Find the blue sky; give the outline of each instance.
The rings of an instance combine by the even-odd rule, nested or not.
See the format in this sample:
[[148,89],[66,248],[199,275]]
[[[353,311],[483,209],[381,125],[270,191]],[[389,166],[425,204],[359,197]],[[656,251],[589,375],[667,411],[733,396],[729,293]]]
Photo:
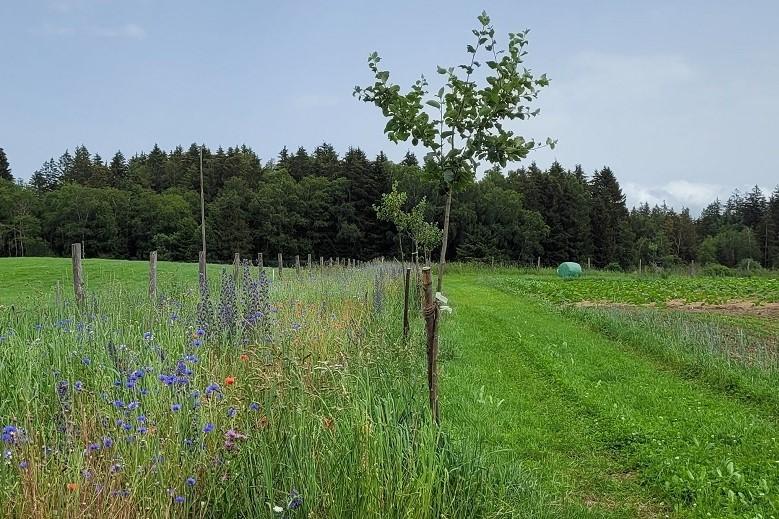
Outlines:
[[383,149],[393,158],[400,158],[410,146],[389,144],[382,134],[383,122],[377,110],[352,98],[353,85],[370,83],[366,54],[378,50],[394,78],[407,85],[421,73],[435,79],[435,66],[461,64],[476,14],[486,8],[499,34],[531,28],[528,64],[536,73],[546,72],[553,82],[540,98],[541,116],[516,128],[528,136],[558,138],[557,149],[538,151],[532,158],[545,168],[555,158],[568,168],[580,162],[588,173],[607,164],[615,171],[631,203],[665,201],[698,209],[710,200],[756,184],[772,190],[779,180],[779,30],[779,2],[671,1],[635,2],[578,1],[300,2],[144,0],[0,0],[0,71],[0,146],[5,149],[16,177],[27,178],[44,161],[82,143],[108,160],[118,148],[128,156],[157,144],[165,148],[202,141],[213,147],[247,143],[265,160],[273,158],[283,146],[312,148],[327,140],[342,154],[348,146],[360,146],[371,156]]

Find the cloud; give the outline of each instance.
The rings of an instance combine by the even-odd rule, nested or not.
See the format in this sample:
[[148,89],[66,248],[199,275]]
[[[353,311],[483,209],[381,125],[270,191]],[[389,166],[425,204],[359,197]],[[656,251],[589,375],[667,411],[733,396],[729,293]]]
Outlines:
[[[736,190],[743,194],[752,190],[755,186],[746,184],[734,186],[728,186],[719,184],[695,182],[684,180],[675,180],[659,185],[649,185],[632,182],[622,182],[622,188],[627,200],[627,206],[632,207],[647,203],[651,206],[665,204],[680,211],[683,206],[689,208],[693,214],[697,214],[706,206],[717,199],[723,202],[729,198]],[[771,193],[770,188],[760,186],[765,196]]]
[[143,27],[133,23],[128,23],[118,26],[105,26],[81,27],[46,23],[31,32],[47,36],[62,37],[69,37],[75,35],[84,35],[92,37],[104,38],[131,39],[140,40],[145,38],[147,34]]
[[105,27],[93,28],[92,31],[95,35],[100,37],[117,38],[142,39],[146,37],[146,31],[139,25],[132,23],[128,23],[118,27]]

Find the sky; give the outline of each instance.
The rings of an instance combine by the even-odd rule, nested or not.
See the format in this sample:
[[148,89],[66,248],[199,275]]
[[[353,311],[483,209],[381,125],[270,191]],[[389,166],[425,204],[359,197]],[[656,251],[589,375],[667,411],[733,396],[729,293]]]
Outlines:
[[459,0],[371,2],[351,0],[297,2],[161,0],[0,0],[0,146],[6,150],[15,177],[28,178],[44,161],[82,144],[108,161],[119,148],[127,157],[158,144],[165,149],[202,141],[212,148],[246,143],[266,161],[275,158],[282,147],[311,149],[328,141],[342,154],[352,145],[373,156],[382,150],[398,161],[411,146],[390,144],[382,133],[384,122],[379,110],[352,97],[353,86],[371,84],[366,55],[376,50],[395,81],[408,86],[421,74],[437,81],[436,66],[461,64],[480,10],[486,9],[502,42],[507,33],[530,29],[527,65],[535,74],[546,73],[552,81],[538,99],[539,117],[511,126],[525,137],[558,139],[557,148],[539,150],[525,160],[546,169],[555,159],[569,169],[580,163],[588,174],[607,165],[616,173],[631,206],[644,201],[698,210],[716,197],[727,198],[735,188],[745,192],[755,185],[771,191],[779,181],[779,8],[777,0],[738,2],[716,0],[635,2],[580,0],[540,2]]

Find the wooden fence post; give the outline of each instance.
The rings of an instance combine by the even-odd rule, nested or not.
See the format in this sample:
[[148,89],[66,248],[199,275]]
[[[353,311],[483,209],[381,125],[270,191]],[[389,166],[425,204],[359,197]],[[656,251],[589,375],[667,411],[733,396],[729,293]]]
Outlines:
[[233,267],[234,271],[233,273],[234,275],[234,279],[237,284],[240,277],[240,264],[241,266],[240,258],[240,254],[235,252],[234,257]]
[[149,288],[148,286],[149,297],[152,299],[156,298],[157,290],[157,251],[150,251],[149,258]]
[[206,252],[202,249],[199,253],[199,282],[206,283],[207,281],[206,258]]
[[300,275],[300,269],[301,265],[300,263],[300,259],[299,255],[296,255],[295,258],[295,264],[296,274]]
[[438,387],[437,366],[438,344],[438,327],[439,307],[433,295],[432,286],[432,280],[430,267],[422,268],[424,295],[424,302],[423,313],[426,323],[427,347],[428,375],[429,398],[432,416],[437,425],[440,420],[438,406]]
[[72,256],[73,276],[74,290],[76,301],[79,304],[83,302],[85,297],[83,281],[82,258],[82,250],[81,243],[74,243],[72,246]]
[[320,268],[321,270],[324,266],[324,259],[321,255],[319,259]]
[[403,321],[403,334],[404,338],[407,338],[409,333],[409,319],[408,315],[409,303],[409,292],[411,267],[407,267],[405,270],[404,283],[404,298]]
[[312,265],[312,255],[310,252],[307,257],[307,265],[306,263],[307,268],[311,269]]
[[264,267],[263,254],[264,253],[258,253],[258,268],[262,271]]
[[333,259],[331,256],[329,259],[329,267],[331,267],[332,269],[333,263]]
[[281,252],[279,252],[278,255],[278,271],[279,279],[283,279],[283,257]]

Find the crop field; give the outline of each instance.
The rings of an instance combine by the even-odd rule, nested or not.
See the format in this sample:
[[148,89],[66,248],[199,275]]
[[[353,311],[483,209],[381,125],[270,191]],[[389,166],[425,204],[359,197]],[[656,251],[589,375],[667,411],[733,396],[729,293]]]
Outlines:
[[441,426],[433,424],[428,407],[423,323],[417,304],[412,304],[411,336],[402,339],[402,283],[399,264],[368,264],[359,268],[285,269],[281,280],[273,269],[243,268],[235,278],[232,267],[209,265],[209,287],[199,286],[195,264],[160,262],[158,298],[147,297],[147,262],[85,260],[87,299],[81,307],[73,302],[69,259],[0,259],[0,421],[3,457],[0,466],[0,515],[11,517],[91,517],[696,517],[777,517],[779,504],[779,367],[777,318],[764,310],[779,300],[776,278],[639,277],[627,274],[593,273],[573,282],[557,279],[553,272],[454,265],[444,287],[453,311],[440,321]]

